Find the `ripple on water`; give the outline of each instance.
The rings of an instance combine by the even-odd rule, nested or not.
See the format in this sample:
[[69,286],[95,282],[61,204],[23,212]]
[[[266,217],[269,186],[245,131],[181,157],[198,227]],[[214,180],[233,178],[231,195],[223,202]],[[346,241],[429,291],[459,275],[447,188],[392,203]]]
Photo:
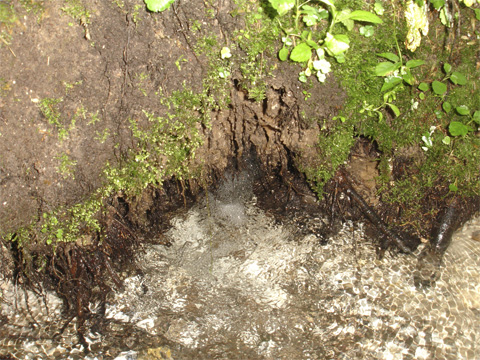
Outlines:
[[[294,219],[289,223],[280,224],[255,206],[253,197],[234,198],[222,197],[219,202],[211,195],[210,203],[218,207],[212,212],[205,202],[200,202],[187,213],[174,219],[167,235],[173,246],[167,248],[149,244],[137,259],[143,273],[125,279],[125,291],[111,296],[107,309],[107,316],[115,321],[105,336],[93,334],[90,341],[96,345],[98,360],[105,356],[114,339],[120,339],[109,351],[123,354],[117,358],[148,358],[147,351],[168,343],[162,351],[171,351],[172,358],[193,359],[230,359],[246,356],[250,359],[359,359],[467,359],[480,358],[480,348],[477,337],[480,329],[479,295],[480,291],[480,243],[471,240],[472,233],[480,228],[480,218],[473,220],[457,233],[445,256],[442,273],[434,287],[417,290],[412,275],[416,265],[416,255],[387,255],[381,261],[376,259],[375,248],[365,236],[362,225],[348,223],[323,246],[315,235],[299,235]],[[36,318],[47,325],[32,337],[30,314],[17,317],[13,298],[2,304],[2,315],[8,319],[8,337],[0,330],[2,350],[19,354],[55,354],[78,356],[82,348],[73,346],[75,329],[68,329],[60,342],[51,341],[51,335],[58,329],[60,305],[52,294],[48,294],[50,314],[46,315],[41,301],[30,307]],[[23,331],[27,334],[23,341],[12,343]],[[125,337],[127,332],[133,340],[126,345]],[[226,211],[235,212],[230,218]],[[5,291],[14,295],[13,288]]]

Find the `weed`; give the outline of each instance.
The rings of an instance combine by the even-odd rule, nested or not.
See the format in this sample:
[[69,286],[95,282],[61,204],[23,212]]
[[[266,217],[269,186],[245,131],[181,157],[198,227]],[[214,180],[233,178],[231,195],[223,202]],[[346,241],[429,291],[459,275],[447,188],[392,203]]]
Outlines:
[[0,47],[3,43],[8,46],[11,44],[11,31],[13,24],[17,21],[17,17],[13,5],[8,1],[6,2],[0,2]]
[[69,155],[65,153],[62,154],[56,157],[60,162],[58,169],[59,172],[65,180],[69,178],[73,180],[75,179],[75,167],[77,163],[77,161],[71,159]]
[[[334,34],[335,24],[341,24],[349,31],[353,31],[354,21],[359,21],[377,24],[381,24],[382,20],[375,14],[361,10],[352,11],[348,8],[339,11],[332,0],[319,0],[320,6],[312,6],[306,2],[301,2],[297,0],[268,0],[278,15],[278,19],[285,34],[283,40],[284,44],[278,55],[281,62],[289,59],[294,62],[307,64],[305,70],[299,73],[300,82],[306,82],[308,77],[315,73],[320,82],[324,82],[327,74],[330,70],[329,62],[325,58],[325,54],[333,57],[340,63],[345,62],[345,53],[350,46],[350,38],[345,34]],[[293,12],[293,23],[288,19],[283,21],[283,16]],[[319,25],[328,23],[327,31],[318,29]]]
[[45,1],[43,0],[20,0],[20,3],[24,8],[27,12],[31,12],[36,15],[42,15],[45,9],[44,6]]
[[84,26],[90,24],[90,20],[91,14],[86,8],[83,4],[81,0],[64,0],[65,5],[60,9],[65,13],[70,16],[70,17]]

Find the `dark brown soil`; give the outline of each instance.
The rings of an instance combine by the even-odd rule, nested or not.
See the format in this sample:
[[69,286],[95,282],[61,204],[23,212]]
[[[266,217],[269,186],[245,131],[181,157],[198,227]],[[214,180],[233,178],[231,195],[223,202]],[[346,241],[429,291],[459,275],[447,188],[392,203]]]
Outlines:
[[[143,6],[134,9],[143,2],[130,0],[121,8],[113,2],[82,1],[92,15],[86,28],[62,11],[64,0],[44,2],[44,12],[35,15],[16,2],[14,7],[18,20],[10,29],[12,44],[0,46],[2,92],[0,102],[0,185],[0,210],[1,232],[5,234],[27,224],[36,217],[61,205],[70,205],[80,201],[102,183],[102,172],[107,162],[116,163],[133,143],[128,119],[142,118],[144,110],[157,114],[164,112],[156,92],[160,90],[167,96],[185,85],[199,91],[208,65],[207,59],[193,51],[195,40],[207,34],[215,34],[221,42],[236,28],[243,25],[240,18],[228,15],[235,5],[226,1],[213,8],[215,15],[205,19],[206,10],[213,10],[202,1],[177,2],[171,10],[158,14],[148,13]],[[268,81],[267,99],[260,103],[249,100],[246,95],[232,80],[230,108],[212,114],[212,128],[204,133],[208,140],[197,156],[208,169],[223,172],[231,160],[253,146],[267,167],[286,169],[287,163],[295,158],[301,165],[310,164],[315,157],[318,125],[309,126],[302,122],[299,113],[325,118],[341,107],[343,94],[333,80],[325,86],[312,89],[311,107],[298,100],[304,97],[297,84],[297,76],[289,65],[283,64]],[[40,102],[46,98],[64,99],[58,106],[61,114],[59,121],[64,128],[71,129],[63,141],[59,141],[59,127],[49,123],[40,110]],[[62,155],[74,163],[61,172]],[[194,34],[191,28],[196,21],[202,23],[202,29]],[[109,135],[101,142],[98,136],[106,131]],[[181,71],[174,62],[182,58]]]

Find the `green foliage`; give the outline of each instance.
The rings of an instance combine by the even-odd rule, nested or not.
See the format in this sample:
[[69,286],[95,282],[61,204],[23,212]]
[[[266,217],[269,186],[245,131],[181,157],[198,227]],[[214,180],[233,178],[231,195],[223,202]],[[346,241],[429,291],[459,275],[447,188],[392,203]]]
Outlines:
[[148,9],[149,10],[153,12],[161,12],[168,9],[172,4],[175,0],[145,0],[145,3]]
[[[299,74],[299,80],[304,83],[308,77],[315,73],[320,82],[324,82],[326,73],[314,69],[313,62],[325,59],[325,54],[335,58],[340,63],[345,62],[345,52],[350,48],[350,40],[347,34],[334,34],[335,24],[342,24],[347,31],[353,31],[355,21],[366,23],[380,24],[384,22],[375,14],[367,11],[359,10],[351,11],[348,7],[340,11],[334,6],[334,1],[326,0],[319,0],[315,6],[295,0],[269,0],[270,4],[277,12],[285,36],[283,40],[284,45],[277,55],[282,62],[289,58],[292,62],[307,63],[305,70]],[[373,35],[373,26],[364,29],[363,33],[366,37]],[[286,15],[291,12],[294,19],[293,25]],[[317,30],[322,24],[327,30]]]
[[57,156],[57,158],[60,162],[58,169],[59,173],[63,176],[64,179],[70,178],[71,180],[75,179],[75,167],[77,163],[76,161],[71,159],[71,158],[68,154],[64,153],[60,154],[62,155]]
[[86,8],[83,4],[81,0],[64,0],[65,5],[60,9],[65,13],[78,22],[83,25],[90,24],[90,20],[91,14]]
[[5,45],[11,45],[11,38],[10,31],[14,24],[17,20],[17,18],[13,5],[9,0],[5,2],[0,2],[0,46]]

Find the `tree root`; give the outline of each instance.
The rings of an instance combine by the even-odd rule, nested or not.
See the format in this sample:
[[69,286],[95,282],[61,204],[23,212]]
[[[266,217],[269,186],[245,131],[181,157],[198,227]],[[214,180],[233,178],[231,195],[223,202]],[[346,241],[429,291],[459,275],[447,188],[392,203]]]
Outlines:
[[361,195],[356,192],[351,183],[349,174],[346,170],[342,169],[337,174],[338,183],[339,189],[352,199],[361,210],[363,214],[386,238],[389,242],[395,244],[403,253],[411,253],[413,249],[407,244],[414,242],[410,239],[405,239],[399,234],[390,228],[370,206],[366,202]]

